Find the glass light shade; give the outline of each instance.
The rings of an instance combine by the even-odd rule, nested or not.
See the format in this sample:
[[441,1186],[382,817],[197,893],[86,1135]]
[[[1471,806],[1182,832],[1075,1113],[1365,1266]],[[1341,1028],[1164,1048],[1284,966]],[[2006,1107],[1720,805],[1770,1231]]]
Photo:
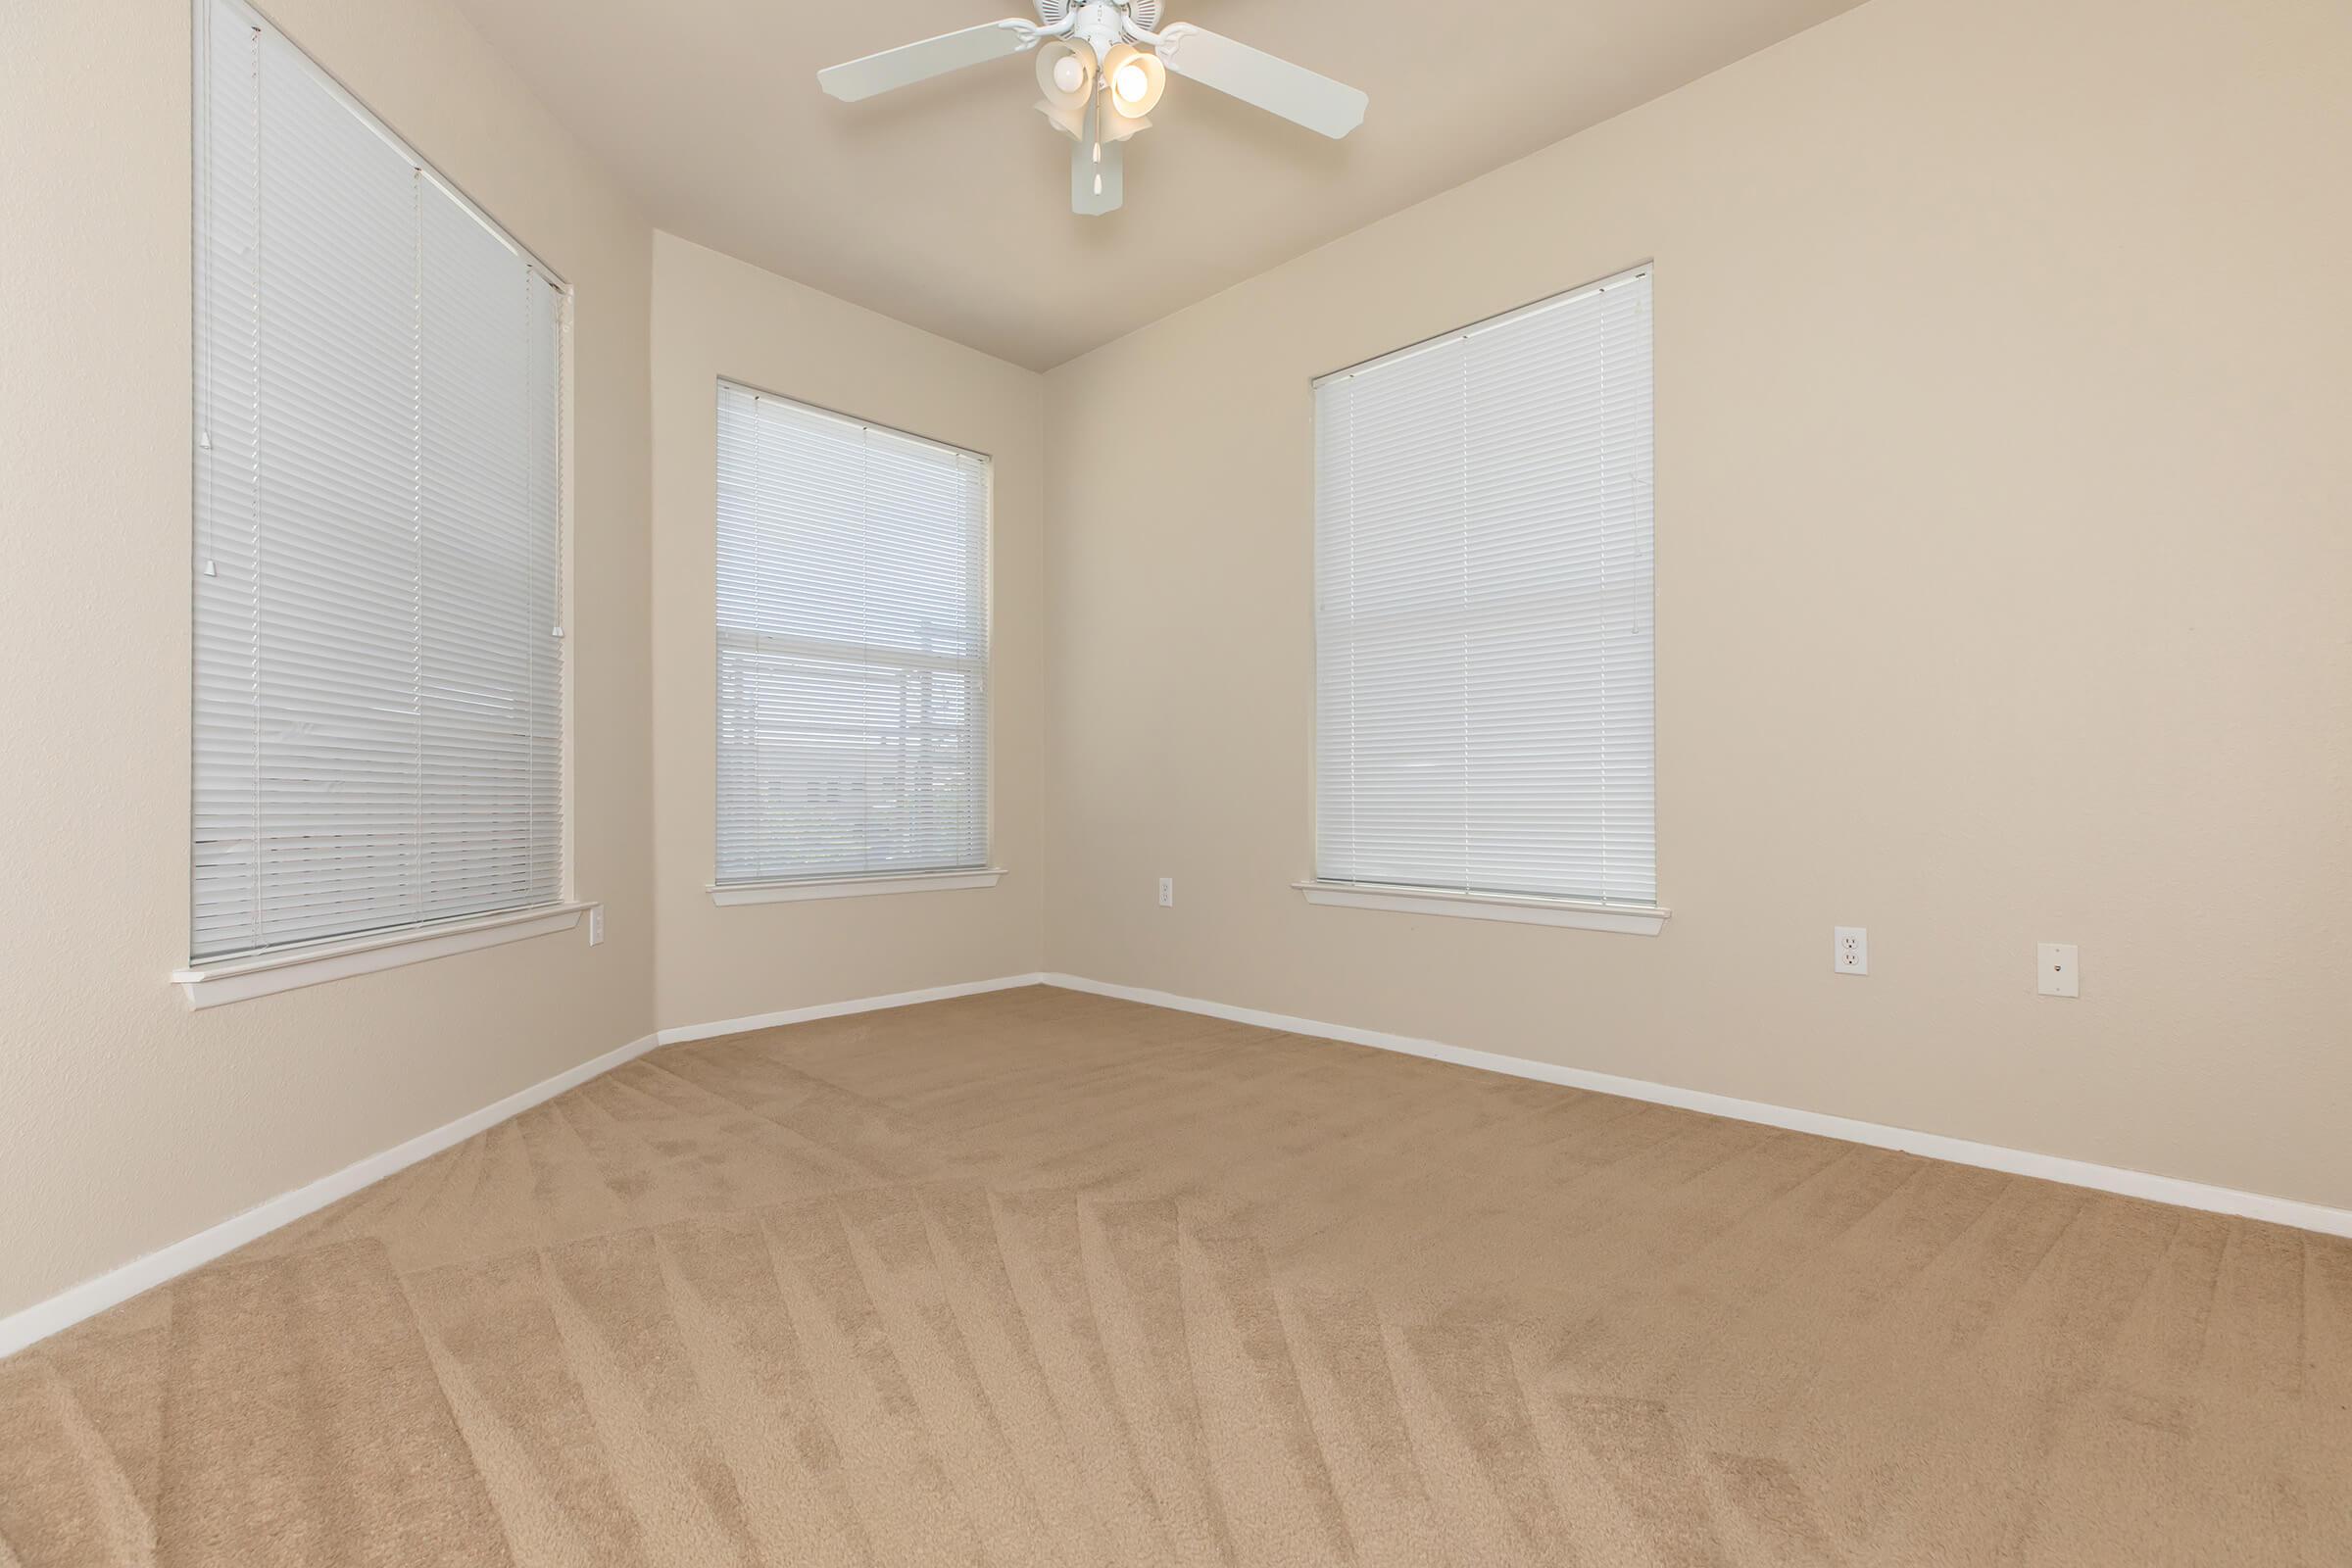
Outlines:
[[1040,89],[1048,102],[1057,108],[1082,107],[1090,95],[1095,81],[1095,61],[1092,49],[1081,43],[1054,41],[1041,48],[1037,57],[1036,74]]
[[1104,75],[1110,86],[1113,106],[1121,115],[1138,120],[1149,114],[1160,99],[1165,87],[1165,70],[1155,55],[1129,44],[1122,44],[1113,50],[1104,64]]
[[[1086,135],[1085,122],[1093,95],[1095,59],[1091,47],[1056,40],[1040,49],[1035,69],[1042,96],[1036,107],[1062,133],[1076,140]],[[1062,85],[1074,73],[1076,84],[1073,88]]]

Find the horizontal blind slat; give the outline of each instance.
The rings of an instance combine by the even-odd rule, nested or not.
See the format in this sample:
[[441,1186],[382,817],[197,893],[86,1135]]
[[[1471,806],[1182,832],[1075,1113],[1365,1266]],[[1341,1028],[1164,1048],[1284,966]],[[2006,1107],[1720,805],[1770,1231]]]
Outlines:
[[716,874],[721,883],[975,866],[987,863],[988,631],[985,614],[989,466],[985,459],[721,382],[717,389],[717,680]]
[[192,956],[201,959],[555,901],[561,895],[560,664],[562,292],[275,32],[232,0],[206,6],[199,179],[198,441]]
[[1316,383],[1316,865],[1319,878],[1646,904],[1655,902],[1650,283],[1644,270]]

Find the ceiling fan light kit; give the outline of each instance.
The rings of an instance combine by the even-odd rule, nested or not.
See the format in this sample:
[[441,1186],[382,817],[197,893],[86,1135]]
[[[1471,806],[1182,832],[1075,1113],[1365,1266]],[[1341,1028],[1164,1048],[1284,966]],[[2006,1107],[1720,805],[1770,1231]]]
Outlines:
[[1360,125],[1369,101],[1363,92],[1216,33],[1182,24],[1157,30],[1162,0],[1035,0],[1039,20],[1006,19],[949,33],[825,69],[817,74],[821,87],[836,98],[852,102],[988,61],[1037,49],[1038,111],[1072,142],[1072,208],[1081,215],[1098,217],[1123,204],[1122,144],[1150,125],[1171,72],[1336,139]]

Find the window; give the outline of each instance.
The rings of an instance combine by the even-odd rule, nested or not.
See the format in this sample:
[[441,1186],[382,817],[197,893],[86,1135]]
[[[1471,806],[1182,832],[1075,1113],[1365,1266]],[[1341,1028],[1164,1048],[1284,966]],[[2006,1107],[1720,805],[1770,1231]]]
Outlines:
[[988,565],[990,465],[986,458],[721,381],[716,406],[717,892],[731,885],[855,879],[985,868],[988,856]]
[[1316,382],[1316,884],[1339,884],[1650,908],[1655,906],[1652,620],[1651,292],[1646,268],[1348,369]]
[[567,300],[562,286],[277,33],[235,0],[207,0],[199,14],[196,281],[192,958],[205,961],[553,904],[562,897],[562,343]]

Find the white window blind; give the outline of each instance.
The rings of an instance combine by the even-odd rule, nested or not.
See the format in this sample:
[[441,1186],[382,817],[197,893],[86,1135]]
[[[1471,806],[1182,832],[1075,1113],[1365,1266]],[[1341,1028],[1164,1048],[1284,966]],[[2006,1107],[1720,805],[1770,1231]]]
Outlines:
[[988,561],[990,464],[985,457],[866,424],[723,381],[717,387],[716,614],[717,618],[716,881],[726,884],[983,867],[988,858]]
[[564,297],[558,285],[290,44],[235,0],[211,0],[199,11],[192,957],[216,957],[549,903],[561,898],[561,413]]
[[1317,880],[1645,905],[1656,903],[1653,762],[1651,326],[1649,274],[1644,269],[1341,372],[1316,382]]

